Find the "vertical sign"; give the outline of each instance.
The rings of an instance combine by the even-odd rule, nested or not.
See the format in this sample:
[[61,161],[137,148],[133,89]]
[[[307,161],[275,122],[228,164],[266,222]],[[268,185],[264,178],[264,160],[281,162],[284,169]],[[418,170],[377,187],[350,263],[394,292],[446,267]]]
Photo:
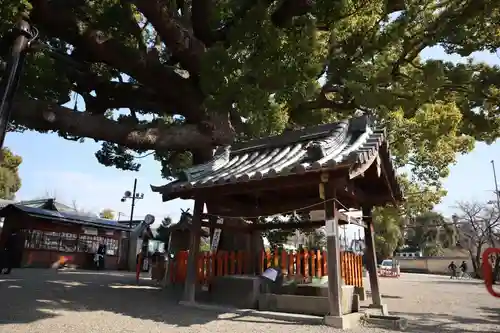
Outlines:
[[[221,231],[223,231],[219,228],[218,228],[214,230],[214,232],[211,247],[211,252],[214,253],[217,251],[220,239]],[[222,218],[218,218],[216,223],[221,225],[223,224],[223,220]]]
[[325,227],[326,227],[325,229],[327,237],[335,236],[337,235],[336,224],[334,219],[328,219],[330,220],[326,220]]

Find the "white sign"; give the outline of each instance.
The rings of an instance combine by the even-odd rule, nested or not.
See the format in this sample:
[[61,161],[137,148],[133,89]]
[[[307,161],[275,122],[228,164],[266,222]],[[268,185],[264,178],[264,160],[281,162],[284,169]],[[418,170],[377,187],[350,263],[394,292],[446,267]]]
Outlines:
[[142,249],[143,240],[141,239],[137,239],[136,250],[136,255],[140,253]]
[[[221,231],[223,231],[219,228],[218,228],[214,230],[213,239],[212,237],[211,252],[213,253],[217,251],[220,239]],[[223,220],[222,218],[218,218],[217,220],[217,224],[223,224]]]
[[87,235],[98,235],[98,230],[93,228],[81,228],[83,229],[83,233]]
[[277,270],[272,268],[267,268],[262,274],[262,276],[274,282],[276,279],[278,275],[278,271]]
[[114,236],[114,231],[106,231],[106,236]]
[[326,220],[325,227],[325,231],[327,236],[335,236],[337,235],[336,224],[334,219],[329,219],[331,220]]
[[321,221],[325,220],[326,217],[325,210],[313,210],[309,212],[310,220],[313,221]]

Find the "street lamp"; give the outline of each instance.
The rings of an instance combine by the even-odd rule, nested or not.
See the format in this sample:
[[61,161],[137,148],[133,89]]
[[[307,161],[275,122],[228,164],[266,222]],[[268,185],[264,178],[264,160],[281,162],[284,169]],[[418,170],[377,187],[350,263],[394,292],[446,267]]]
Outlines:
[[495,164],[494,160],[491,160],[492,167],[493,173],[493,178],[495,187],[496,201],[497,207],[500,212],[500,192],[498,186],[497,178],[496,173]]
[[129,256],[127,256],[127,260],[129,260],[131,245],[131,236],[134,211],[135,205],[135,201],[138,200],[145,198],[143,193],[136,193],[137,182],[137,178],[135,178],[134,181],[133,190],[132,192],[128,191],[125,191],[124,195],[121,199],[121,202],[125,202],[127,199],[131,199],[131,210],[129,223],[128,244],[128,250]]
[[124,196],[121,198],[121,202],[125,202],[127,199],[131,199],[131,211],[130,215],[129,228],[132,229],[133,215],[134,215],[135,201],[137,200],[144,199],[144,194],[142,193],[136,193],[137,181],[137,179],[134,179],[134,182],[133,191],[125,191]]

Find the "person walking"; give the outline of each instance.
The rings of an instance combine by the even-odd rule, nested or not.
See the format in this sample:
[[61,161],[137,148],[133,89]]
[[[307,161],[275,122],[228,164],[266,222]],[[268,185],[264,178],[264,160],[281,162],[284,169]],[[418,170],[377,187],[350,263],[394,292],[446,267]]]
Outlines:
[[461,271],[461,276],[459,277],[463,278],[467,273],[467,269],[468,269],[466,261],[463,261],[460,266],[461,267],[459,267]]
[[455,261],[451,261],[451,262],[448,267],[448,268],[451,272],[451,274],[450,279],[457,278],[457,267],[454,262]]

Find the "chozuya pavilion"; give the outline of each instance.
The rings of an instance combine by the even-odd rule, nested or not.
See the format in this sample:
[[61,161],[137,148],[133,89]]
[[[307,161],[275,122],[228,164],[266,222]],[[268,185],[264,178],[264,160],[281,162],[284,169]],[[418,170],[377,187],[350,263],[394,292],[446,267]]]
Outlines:
[[[267,227],[259,223],[255,217],[274,215],[295,210],[324,211],[324,220],[320,223],[326,226],[327,233],[328,291],[328,309],[325,320],[328,324],[345,327],[348,314],[343,310],[341,293],[343,288],[340,273],[338,225],[343,223],[339,209],[361,209],[366,249],[366,267],[370,275],[371,306],[386,311],[379,288],[372,218],[372,210],[375,206],[396,205],[404,200],[391,159],[386,131],[382,128],[377,128],[369,116],[364,115],[338,122],[285,132],[280,135],[252,140],[217,149],[212,160],[207,163],[193,166],[182,173],[177,180],[162,186],[152,186],[153,191],[161,193],[164,201],[180,198],[195,200],[190,241],[187,275],[185,284],[184,303],[194,304],[197,279],[196,265],[199,248],[201,225],[209,226],[213,232],[217,218],[211,218],[204,222],[203,208],[206,204],[208,216],[244,217],[251,222],[243,232],[254,235]],[[217,228],[224,230],[224,225],[217,224]],[[257,253],[252,253],[254,263]]]

